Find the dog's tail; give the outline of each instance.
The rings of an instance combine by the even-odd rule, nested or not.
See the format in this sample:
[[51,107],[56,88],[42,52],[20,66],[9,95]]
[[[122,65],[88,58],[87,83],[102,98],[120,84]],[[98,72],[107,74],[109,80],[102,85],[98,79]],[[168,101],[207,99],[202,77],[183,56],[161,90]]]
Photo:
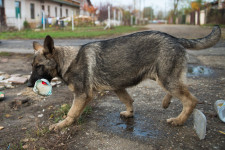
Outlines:
[[221,30],[219,26],[217,24],[215,27],[214,25],[212,32],[207,36],[203,38],[195,39],[189,39],[179,38],[178,41],[181,45],[182,44],[185,48],[190,49],[196,50],[208,48],[214,45],[220,40],[221,36]]

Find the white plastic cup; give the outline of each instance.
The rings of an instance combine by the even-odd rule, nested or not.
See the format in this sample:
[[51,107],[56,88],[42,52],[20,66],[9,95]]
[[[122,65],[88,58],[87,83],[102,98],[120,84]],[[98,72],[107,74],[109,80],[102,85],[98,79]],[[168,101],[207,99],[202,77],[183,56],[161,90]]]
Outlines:
[[207,121],[205,116],[200,110],[196,109],[195,108],[193,112],[194,124],[194,129],[195,129],[197,134],[200,139],[201,140],[203,140],[204,139],[206,135],[206,131]]
[[221,121],[225,123],[225,100],[218,100],[214,103],[214,107]]

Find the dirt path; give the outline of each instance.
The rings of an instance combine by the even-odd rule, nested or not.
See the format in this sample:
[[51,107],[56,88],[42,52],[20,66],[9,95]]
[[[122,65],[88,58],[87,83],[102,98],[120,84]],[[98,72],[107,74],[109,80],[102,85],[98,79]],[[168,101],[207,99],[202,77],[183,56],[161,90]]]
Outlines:
[[[129,88],[128,91],[134,100],[135,118],[125,119],[119,117],[119,112],[125,109],[114,93],[111,92],[97,93],[95,99],[91,102],[89,107],[79,121],[71,126],[57,133],[48,131],[48,126],[58,120],[64,117],[63,113],[67,110],[67,104],[71,104],[73,99],[73,95],[64,84],[60,84],[59,87],[53,87],[53,96],[45,97],[37,96],[29,89],[24,85],[18,85],[12,89],[3,89],[7,99],[0,101],[0,126],[4,127],[0,132],[0,150],[8,149],[34,149],[39,150],[48,149],[61,150],[88,149],[93,150],[97,149],[108,150],[132,150],[141,149],[145,150],[156,149],[223,149],[225,144],[225,135],[219,132],[221,131],[225,132],[225,126],[218,118],[213,108],[214,102],[219,99],[225,99],[225,64],[224,41],[220,41],[215,47],[202,51],[188,51],[190,58],[187,79],[190,91],[199,99],[199,103],[196,108],[200,110],[206,115],[207,121],[207,132],[205,140],[199,140],[193,128],[193,120],[192,115],[188,120],[184,126],[174,127],[166,123],[166,119],[177,116],[182,109],[180,101],[174,98],[168,109],[164,110],[161,105],[165,93],[154,81],[146,81],[133,88]],[[7,58],[7,62],[0,62],[0,72],[5,72],[9,74],[20,74],[25,75],[30,73],[31,67],[32,55],[18,54],[14,54],[9,56],[0,56],[0,61]],[[150,26],[151,29],[155,29],[170,33],[176,36],[184,36],[192,38],[197,37],[199,32],[200,36],[208,35],[211,29],[194,26],[166,26]],[[193,70],[200,67],[200,72],[196,74]]]

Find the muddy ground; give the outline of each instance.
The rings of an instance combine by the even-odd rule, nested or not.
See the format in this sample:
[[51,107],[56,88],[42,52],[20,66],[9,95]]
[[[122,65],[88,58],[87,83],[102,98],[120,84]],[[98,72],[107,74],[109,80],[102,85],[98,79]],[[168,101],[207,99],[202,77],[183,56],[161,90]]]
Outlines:
[[[79,121],[74,123],[73,125],[58,132],[49,132],[48,126],[55,123],[58,111],[61,110],[63,104],[71,104],[73,99],[73,95],[63,83],[58,87],[53,87],[53,95],[46,97],[42,97],[35,94],[25,85],[17,85],[12,89],[7,89],[3,90],[6,96],[4,100],[0,102],[0,126],[4,127],[0,132],[0,150],[11,149],[22,149],[41,150],[46,149],[63,150],[88,149],[93,150],[98,149],[107,150],[125,150],[127,149],[132,150],[141,149],[145,150],[154,149],[224,149],[225,141],[225,135],[219,131],[225,132],[225,124],[220,121],[215,112],[213,106],[214,102],[219,99],[225,99],[225,57],[224,40],[221,40],[217,45],[210,49],[203,51],[188,51],[190,58],[188,66],[187,82],[190,90],[199,100],[197,108],[203,112],[207,119],[207,132],[204,140],[199,139],[193,128],[193,116],[191,116],[183,126],[174,127],[166,123],[166,119],[177,116],[181,112],[182,106],[179,100],[173,99],[168,109],[163,109],[161,104],[165,93],[154,81],[145,81],[135,87],[129,88],[128,91],[134,100],[135,115],[134,118],[124,119],[118,114],[126,108],[119,100],[113,92],[97,93],[94,100],[89,105],[89,110],[83,115]],[[17,54],[13,53],[9,56],[0,56],[0,59],[8,58],[8,62],[0,62],[0,71],[10,74],[20,74],[25,75],[31,73],[31,68],[32,54]],[[199,30],[193,27],[194,31],[207,30],[205,36],[210,29],[199,28]],[[21,100],[27,100],[23,103],[15,103]],[[179,33],[173,32],[174,34],[179,36]],[[191,32],[190,30],[185,33]]]

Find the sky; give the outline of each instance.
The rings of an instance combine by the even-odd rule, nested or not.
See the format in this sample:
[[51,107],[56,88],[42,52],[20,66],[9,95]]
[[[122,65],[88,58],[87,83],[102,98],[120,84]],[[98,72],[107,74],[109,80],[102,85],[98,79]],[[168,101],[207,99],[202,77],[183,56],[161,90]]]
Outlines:
[[[164,13],[169,11],[169,10],[173,9],[173,0],[135,0],[136,2],[136,3],[135,7],[139,9],[139,8],[144,9],[142,8],[151,6],[154,10],[155,13],[156,11],[156,13],[161,10],[161,11],[165,12]],[[108,2],[109,2],[115,6],[134,6],[134,0],[109,0],[111,1],[107,0],[91,0],[92,4],[95,6],[99,6],[101,2],[103,4],[104,4]],[[192,0],[186,0],[187,2],[190,1],[194,1]],[[205,0],[208,1],[214,1],[212,0]],[[182,7],[181,5],[180,7]]]

